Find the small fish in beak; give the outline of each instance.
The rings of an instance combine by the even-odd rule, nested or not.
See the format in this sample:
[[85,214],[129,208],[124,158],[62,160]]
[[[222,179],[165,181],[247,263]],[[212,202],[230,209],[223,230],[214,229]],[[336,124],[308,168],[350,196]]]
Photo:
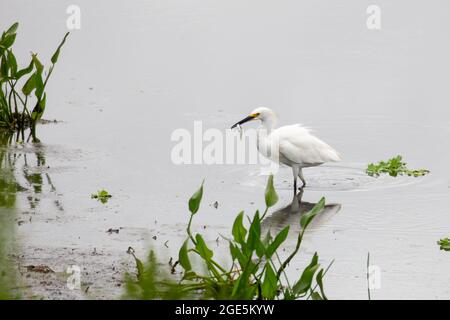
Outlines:
[[243,130],[241,126],[242,125],[237,124],[237,125],[236,127],[239,132],[239,137],[242,141]]

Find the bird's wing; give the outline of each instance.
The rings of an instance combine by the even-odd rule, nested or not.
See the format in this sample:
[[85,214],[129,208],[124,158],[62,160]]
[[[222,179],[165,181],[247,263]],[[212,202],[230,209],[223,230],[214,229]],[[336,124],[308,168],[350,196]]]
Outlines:
[[300,125],[291,125],[287,126],[281,127],[273,132],[279,140],[279,150],[281,155],[293,162],[301,164],[320,164],[326,162],[340,161],[341,158],[337,151],[315,136],[311,134],[310,130]]

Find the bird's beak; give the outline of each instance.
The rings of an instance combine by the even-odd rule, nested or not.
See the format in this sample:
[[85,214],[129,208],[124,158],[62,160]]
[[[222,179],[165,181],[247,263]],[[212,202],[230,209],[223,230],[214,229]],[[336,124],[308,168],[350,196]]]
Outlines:
[[232,129],[242,124],[255,119],[256,115],[257,114],[253,114],[251,115],[250,115],[233,125],[231,128]]

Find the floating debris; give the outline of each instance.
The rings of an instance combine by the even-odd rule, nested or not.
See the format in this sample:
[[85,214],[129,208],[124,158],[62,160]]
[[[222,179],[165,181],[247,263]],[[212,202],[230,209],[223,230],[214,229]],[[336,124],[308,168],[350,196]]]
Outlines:
[[109,228],[106,232],[110,234],[114,233],[118,234],[120,230],[119,228],[115,229],[111,228]]
[[103,189],[103,190],[98,191],[96,194],[91,194],[91,198],[99,200],[99,201],[104,204],[113,196],[109,194],[108,191],[107,191]]
[[25,266],[28,272],[32,272],[43,273],[47,274],[48,273],[54,273],[54,271],[49,267],[45,265],[36,265],[38,266],[32,265],[27,265],[29,266]]
[[436,243],[440,246],[440,250],[449,251],[450,251],[450,238],[445,238],[440,240]]

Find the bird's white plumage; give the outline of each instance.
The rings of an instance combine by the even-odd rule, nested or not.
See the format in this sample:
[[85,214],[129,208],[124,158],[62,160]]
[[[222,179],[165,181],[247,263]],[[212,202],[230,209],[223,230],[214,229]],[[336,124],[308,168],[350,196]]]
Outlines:
[[265,156],[286,165],[290,166],[293,170],[294,182],[294,193],[296,187],[297,175],[301,180],[305,186],[305,180],[302,172],[302,168],[320,165],[327,162],[333,162],[342,160],[339,153],[326,143],[312,134],[309,129],[298,124],[284,126],[274,129],[277,121],[277,115],[269,108],[260,107],[253,110],[250,116],[244,119],[232,127],[251,120],[261,120],[261,125],[258,131],[258,150]]
[[327,144],[312,134],[308,128],[303,127],[299,124],[295,124],[281,127],[272,131],[268,138],[271,139],[278,139],[279,143],[279,151],[281,159],[285,158],[290,162],[298,164],[302,167],[313,166],[322,164],[326,162],[333,162],[341,160],[339,154]]

